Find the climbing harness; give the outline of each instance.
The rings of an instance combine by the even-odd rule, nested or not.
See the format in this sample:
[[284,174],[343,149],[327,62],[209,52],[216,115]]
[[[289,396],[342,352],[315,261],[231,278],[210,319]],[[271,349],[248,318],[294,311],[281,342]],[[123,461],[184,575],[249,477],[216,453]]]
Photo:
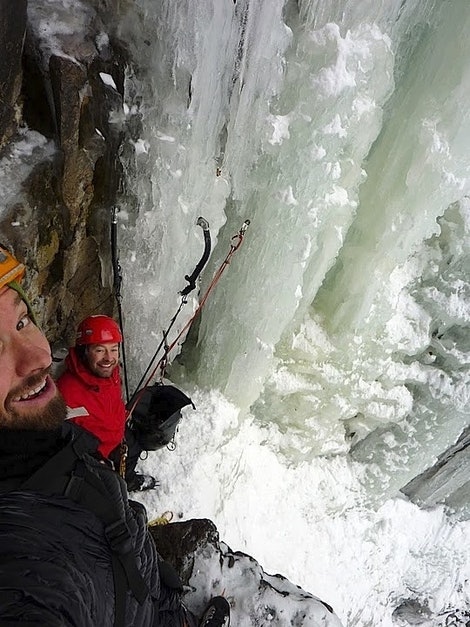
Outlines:
[[121,345],[121,352],[123,368],[123,376],[125,385],[126,401],[129,401],[129,389],[126,362],[125,345],[123,329],[123,318],[121,301],[122,301],[121,287],[122,283],[122,270],[119,262],[117,242],[117,214],[118,210],[115,206],[112,211],[111,230],[111,250],[113,274],[113,288],[118,310],[119,324],[123,337]]
[[[246,220],[236,235],[231,238],[230,250],[216,272],[209,286],[200,301],[198,306],[193,314],[170,345],[167,342],[168,335],[171,328],[185,301],[186,296],[188,292],[182,296],[182,301],[175,315],[170,322],[169,327],[163,332],[163,339],[156,351],[149,365],[140,381],[127,406],[129,420],[134,410],[145,392],[158,369],[164,364],[166,364],[170,351],[175,347],[180,339],[187,331],[204,306],[209,296],[219,281],[223,273],[230,263],[233,256],[241,246],[247,229],[250,224],[250,220]],[[164,353],[153,369],[150,373],[146,380],[145,379],[162,346],[164,346]],[[188,282],[195,281],[194,273],[189,277],[185,277]],[[144,380],[146,381],[142,388],[140,387]],[[203,269],[201,265],[199,272]],[[201,263],[200,261],[197,268]]]

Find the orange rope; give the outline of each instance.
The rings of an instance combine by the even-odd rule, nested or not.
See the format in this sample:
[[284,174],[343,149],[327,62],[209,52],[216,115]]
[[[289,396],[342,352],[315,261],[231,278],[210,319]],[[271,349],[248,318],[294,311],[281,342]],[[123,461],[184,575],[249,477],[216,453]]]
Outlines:
[[234,244],[232,242],[230,250],[221,265],[220,265],[194,313],[184,326],[177,336],[170,345],[166,346],[164,354],[157,363],[139,392],[136,396],[132,405],[128,412],[127,419],[130,418],[142,395],[150,383],[156,372],[168,355],[170,351],[174,348],[178,341],[189,328],[204,306],[210,294],[217,284],[226,268],[229,264],[233,255],[240,247],[243,241],[244,235],[251,221],[246,220],[237,234],[231,238],[238,241]]

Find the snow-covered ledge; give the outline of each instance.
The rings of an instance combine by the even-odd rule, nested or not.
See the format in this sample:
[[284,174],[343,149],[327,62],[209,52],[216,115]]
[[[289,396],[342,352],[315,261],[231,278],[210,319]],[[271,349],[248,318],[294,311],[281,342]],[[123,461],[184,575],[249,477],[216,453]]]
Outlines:
[[231,604],[231,625],[239,627],[305,626],[314,627],[343,627],[330,605],[294,584],[280,574],[268,575],[256,560],[242,552],[234,551],[220,539],[216,527],[210,520],[199,519],[154,526],[150,528],[160,554],[176,567],[182,578],[185,588],[184,600],[190,610],[199,616],[210,597],[224,595]]

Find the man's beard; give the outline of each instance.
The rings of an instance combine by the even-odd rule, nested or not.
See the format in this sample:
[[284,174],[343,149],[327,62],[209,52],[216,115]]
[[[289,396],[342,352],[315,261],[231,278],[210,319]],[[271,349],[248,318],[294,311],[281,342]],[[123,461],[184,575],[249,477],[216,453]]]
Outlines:
[[66,417],[66,404],[61,396],[58,393],[47,405],[36,412],[23,415],[11,409],[6,417],[4,413],[0,413],[0,427],[21,430],[51,430],[60,427],[63,423]]
[[108,370],[103,370],[105,371],[100,370],[98,366],[97,365],[93,365],[93,367],[89,362],[88,364],[89,370],[96,376],[100,378],[106,379],[111,378],[114,371],[117,365],[117,363],[112,366],[113,367]]
[[[66,405],[61,395],[57,392],[55,397],[52,398],[47,405],[37,410],[24,413],[18,412],[10,407],[5,411],[0,413],[0,428],[8,429],[29,430],[49,430],[59,428],[63,423],[67,415]],[[34,377],[39,382],[49,370],[48,368],[43,374]],[[34,387],[33,376],[25,383]],[[11,392],[8,396],[15,396]],[[10,404],[6,402],[7,408]]]

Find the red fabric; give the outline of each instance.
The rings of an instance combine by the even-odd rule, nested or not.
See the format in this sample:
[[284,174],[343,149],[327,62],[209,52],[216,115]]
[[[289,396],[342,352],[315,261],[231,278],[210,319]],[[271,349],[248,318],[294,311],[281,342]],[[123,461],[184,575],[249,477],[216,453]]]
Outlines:
[[97,449],[106,457],[120,444],[124,436],[126,417],[125,405],[122,396],[119,366],[115,368],[110,378],[101,378],[92,374],[78,358],[72,346],[66,359],[66,370],[58,379],[57,386],[63,396],[68,407],[72,409],[84,407],[89,414],[69,419],[95,435],[102,442]]

